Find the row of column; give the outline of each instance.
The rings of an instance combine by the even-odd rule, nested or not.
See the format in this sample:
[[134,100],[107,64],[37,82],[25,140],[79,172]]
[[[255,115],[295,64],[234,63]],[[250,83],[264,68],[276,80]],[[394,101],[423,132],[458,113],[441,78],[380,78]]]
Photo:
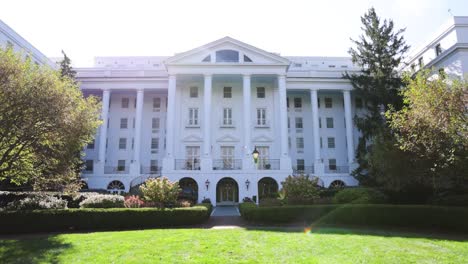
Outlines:
[[[243,127],[244,149],[244,157],[245,163],[250,163],[252,148],[251,143],[251,75],[243,75]],[[207,160],[211,160],[211,111],[212,75],[204,75],[204,110],[203,114],[204,118],[203,127],[203,159]],[[286,77],[279,74],[278,79],[279,109],[280,119],[280,147],[281,155],[280,159],[287,159],[289,157],[286,99]],[[176,75],[169,75],[166,135],[166,157],[170,159],[174,159],[174,129],[175,107]],[[349,90],[343,90],[347,145],[347,155],[349,163],[354,163],[353,128],[351,106],[351,98]],[[99,162],[105,162],[107,129],[110,95],[110,90],[104,89],[102,99],[102,112],[101,116],[103,120],[100,130],[100,140],[98,158]],[[140,160],[141,134],[144,91],[140,88],[137,92],[134,149],[134,163],[139,164]],[[320,140],[317,90],[313,89],[311,95],[313,130],[313,136],[315,164],[322,163],[320,152]],[[244,168],[248,168],[248,164],[244,164]],[[284,164],[285,169],[289,165],[291,164]]]

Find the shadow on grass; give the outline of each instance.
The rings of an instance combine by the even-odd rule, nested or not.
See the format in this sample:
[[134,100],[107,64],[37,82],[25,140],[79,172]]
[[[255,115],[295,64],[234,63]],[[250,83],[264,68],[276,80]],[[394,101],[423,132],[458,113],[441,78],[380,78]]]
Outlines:
[[35,236],[30,238],[18,239],[19,240],[13,238],[4,240],[0,240],[0,257],[1,263],[59,263],[58,256],[64,251],[72,247],[72,245],[68,243],[64,243],[57,235],[50,235],[48,236]]

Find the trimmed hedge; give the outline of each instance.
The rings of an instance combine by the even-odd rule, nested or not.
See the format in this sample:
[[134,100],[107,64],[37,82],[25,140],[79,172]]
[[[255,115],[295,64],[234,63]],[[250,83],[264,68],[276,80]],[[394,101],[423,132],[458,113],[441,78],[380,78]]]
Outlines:
[[204,222],[209,218],[211,211],[211,205],[200,204],[196,206],[188,208],[161,209],[151,208],[125,208],[103,209],[92,208],[82,209],[54,210],[13,211],[6,211],[0,212],[1,225],[0,226],[0,233],[4,234],[61,231],[86,230],[104,230],[127,229],[153,228],[158,227],[181,226],[200,224]]
[[332,199],[333,203],[338,204],[346,204],[350,203],[357,204],[380,204],[385,203],[387,199],[385,195],[380,191],[375,189],[369,188],[357,187],[355,188],[349,188],[343,189],[337,192]]
[[240,207],[241,216],[246,220],[251,222],[273,224],[305,221],[320,225],[380,227],[424,228],[468,232],[468,208],[454,207],[446,207],[422,205],[380,205],[372,204],[368,205],[362,204],[334,205],[285,206],[273,207],[258,207],[252,204],[241,204]]

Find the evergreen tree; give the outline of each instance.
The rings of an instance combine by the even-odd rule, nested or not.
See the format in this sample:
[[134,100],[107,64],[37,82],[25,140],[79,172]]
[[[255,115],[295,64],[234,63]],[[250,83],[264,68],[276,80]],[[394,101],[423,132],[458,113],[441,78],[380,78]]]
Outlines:
[[71,79],[71,80],[75,80],[76,75],[76,71],[74,71],[71,65],[71,61],[70,59],[62,49],[62,53],[64,57],[62,61],[60,63],[60,72],[62,77],[67,77]]
[[355,117],[356,125],[361,133],[357,153],[357,160],[360,166],[354,173],[364,184],[367,178],[363,177],[363,171],[368,171],[367,154],[369,150],[370,140],[381,131],[387,129],[387,126],[383,115],[388,105],[392,105],[396,109],[401,109],[402,101],[399,91],[403,84],[398,68],[401,64],[405,54],[409,48],[402,35],[406,29],[395,30],[393,20],[381,20],[377,15],[374,8],[371,8],[361,17],[363,34],[356,40],[350,39],[357,46],[349,50],[353,63],[361,68],[360,73],[346,73],[343,77],[350,80],[355,90],[355,95],[363,100],[367,113],[363,115]]

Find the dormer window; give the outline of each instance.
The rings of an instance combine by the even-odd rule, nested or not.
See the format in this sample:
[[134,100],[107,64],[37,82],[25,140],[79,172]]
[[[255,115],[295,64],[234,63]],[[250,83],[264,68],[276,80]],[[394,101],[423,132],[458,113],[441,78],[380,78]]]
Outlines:
[[442,52],[441,44],[440,43],[435,46],[435,50],[436,56],[439,56]]
[[216,62],[239,62],[239,52],[234,50],[220,50],[216,52]]

